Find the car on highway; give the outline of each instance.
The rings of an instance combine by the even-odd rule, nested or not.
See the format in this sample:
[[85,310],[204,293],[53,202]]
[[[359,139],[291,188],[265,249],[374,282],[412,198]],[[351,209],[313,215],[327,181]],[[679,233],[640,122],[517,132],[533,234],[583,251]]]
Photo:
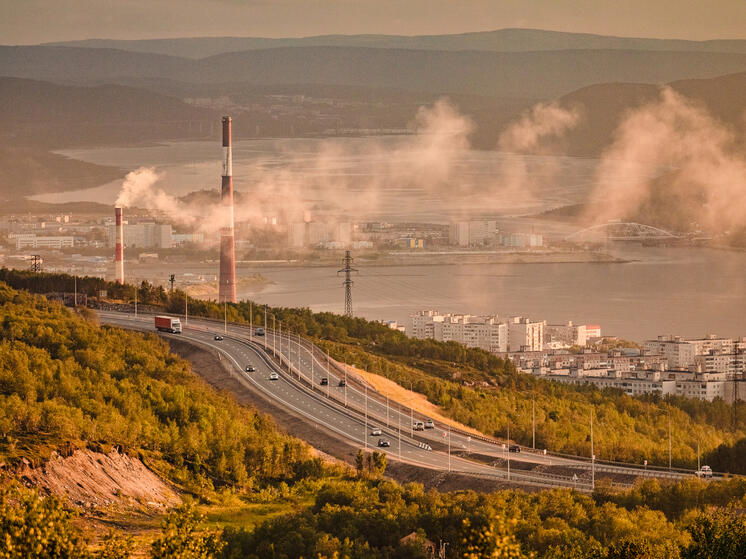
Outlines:
[[330,383],[329,382],[327,377],[322,377],[320,381],[320,385],[322,386],[326,386]]
[[424,428],[424,423],[421,421],[416,421],[414,422],[413,423],[413,429],[416,431],[424,431],[425,427]]
[[347,384],[345,379],[340,379],[338,385],[340,387],[345,387],[346,385]]
[[380,439],[378,442],[378,447],[390,447],[391,445],[389,441],[388,440]]
[[245,372],[255,372],[256,370],[256,368],[252,365],[248,365],[245,370],[247,371]]
[[517,453],[521,452],[521,449],[519,445],[510,445],[509,448],[509,452]]
[[275,372],[271,372],[269,376],[269,380],[277,380],[279,379],[279,375]]
[[214,338],[215,341],[220,341],[224,340],[223,336],[219,335],[215,335]]
[[381,436],[382,434],[382,430],[379,428],[373,428],[371,432],[371,436]]
[[264,336],[265,334],[265,332],[263,328],[256,328],[255,331],[255,335],[258,336]]
[[707,465],[703,465],[696,473],[697,477],[703,478],[707,479],[712,478],[713,474],[711,467]]
[[427,419],[425,422],[425,426],[424,424],[425,429],[434,429],[435,426],[433,420],[431,419]]

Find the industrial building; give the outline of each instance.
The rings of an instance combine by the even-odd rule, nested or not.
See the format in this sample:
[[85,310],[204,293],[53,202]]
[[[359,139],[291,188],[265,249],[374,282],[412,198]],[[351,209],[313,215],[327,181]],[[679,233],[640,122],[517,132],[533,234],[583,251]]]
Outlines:
[[75,244],[73,236],[38,236],[35,234],[14,234],[17,250],[29,248],[36,249],[54,249],[58,250],[64,248],[72,248]]

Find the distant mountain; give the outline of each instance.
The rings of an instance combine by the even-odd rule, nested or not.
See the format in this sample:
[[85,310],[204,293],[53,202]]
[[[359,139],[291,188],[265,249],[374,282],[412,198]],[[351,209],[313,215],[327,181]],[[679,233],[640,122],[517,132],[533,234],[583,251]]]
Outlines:
[[444,94],[466,94],[496,97],[527,98],[555,98],[587,85],[608,82],[662,83],[680,79],[705,78],[746,70],[746,53],[679,52],[628,50],[566,50],[530,52],[446,51],[335,47],[278,48],[221,54],[200,60],[108,49],[33,46],[29,47],[0,47],[0,75],[70,82],[105,81],[127,84],[128,80],[149,78],[206,84],[245,82],[256,85],[289,84],[313,84],[379,87]]
[[27,145],[56,147],[61,146],[120,143],[165,138],[197,136],[199,123],[203,121],[206,135],[210,122],[219,123],[219,115],[212,111],[195,107],[175,98],[140,89],[118,85],[104,85],[93,87],[78,87],[18,78],[0,77],[0,122],[4,123],[0,131],[0,140],[15,145]]
[[476,50],[510,52],[558,50],[581,50],[604,49],[697,52],[727,52],[746,53],[746,40],[721,40],[699,41],[641,38],[633,38],[561,32],[533,29],[508,28],[492,31],[442,35],[403,36],[391,35],[328,35],[297,38],[211,37],[139,40],[120,40],[98,39],[52,43],[47,45],[94,48],[110,48],[136,52],[145,52],[192,58],[200,58],[228,52],[288,47],[331,46],[424,50]]
[[[561,98],[560,103],[566,107],[577,107],[582,111],[583,119],[577,127],[568,133],[565,139],[568,152],[577,155],[597,155],[612,142],[614,132],[626,112],[658,98],[660,89],[655,85],[634,83],[608,83],[594,85],[580,89]],[[701,104],[714,116],[732,127],[742,135],[746,135],[746,94],[746,72],[742,72],[709,79],[683,80],[673,81],[667,85],[684,96]]]

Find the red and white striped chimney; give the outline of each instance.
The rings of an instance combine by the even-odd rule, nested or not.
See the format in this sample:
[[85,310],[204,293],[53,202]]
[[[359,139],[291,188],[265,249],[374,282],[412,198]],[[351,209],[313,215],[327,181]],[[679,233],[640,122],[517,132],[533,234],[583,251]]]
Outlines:
[[122,211],[122,207],[115,207],[115,236],[116,234],[115,243],[115,279],[117,283],[122,284],[124,283],[123,252],[123,232]]
[[223,215],[224,222],[221,229],[220,254],[219,302],[236,302],[236,284],[235,261],[233,192],[232,173],[231,117],[225,116],[222,120],[222,142],[224,154],[221,193],[221,202],[224,208]]

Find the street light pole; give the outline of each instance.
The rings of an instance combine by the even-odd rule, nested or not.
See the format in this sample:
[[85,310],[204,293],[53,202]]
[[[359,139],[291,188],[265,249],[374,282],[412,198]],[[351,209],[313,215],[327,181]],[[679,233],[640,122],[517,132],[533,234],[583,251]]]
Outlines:
[[592,467],[591,471],[592,475],[592,489],[596,490],[595,489],[595,460],[594,443],[593,420],[594,413],[593,412],[593,408],[591,408],[590,428],[591,444],[591,457]]
[[227,301],[224,301],[224,333],[227,333]]
[[668,418],[668,443],[669,465],[669,472],[672,468],[672,445],[671,426],[671,422],[670,411],[669,409]]
[[536,437],[535,420],[535,397],[532,392],[532,448],[534,451],[536,447],[535,444]]
[[267,307],[268,306],[264,305],[264,319],[263,323],[264,329],[264,345],[265,353],[267,350],[268,342],[267,337],[268,339],[268,332],[267,311]]
[[185,290],[185,325],[188,324],[188,295]]
[[249,335],[250,341],[252,341],[253,335],[253,305],[251,301],[250,302],[250,322]]
[[507,476],[508,482],[510,479],[510,430],[511,422],[509,418],[508,420],[507,437],[507,447],[508,445],[507,452]]
[[448,427],[448,470],[450,473],[451,469],[451,426],[449,422]]
[[411,418],[410,422],[411,428],[411,436],[414,437],[414,432],[413,411],[413,385],[411,380],[410,383],[410,414]]
[[365,448],[367,451],[367,444],[368,422],[368,410],[367,387],[367,383],[365,386],[365,397],[364,395],[365,401],[365,429],[364,434]]

